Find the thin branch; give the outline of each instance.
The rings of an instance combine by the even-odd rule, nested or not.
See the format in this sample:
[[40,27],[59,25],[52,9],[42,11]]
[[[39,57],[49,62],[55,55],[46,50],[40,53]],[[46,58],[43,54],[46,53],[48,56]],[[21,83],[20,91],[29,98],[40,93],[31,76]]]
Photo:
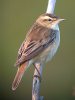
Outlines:
[[[34,73],[33,80],[32,93],[32,100],[43,100],[43,97],[40,97],[40,86],[42,74],[43,67],[40,63],[36,63],[34,66],[36,67]],[[38,71],[37,72],[37,70],[38,70]],[[39,73],[40,73],[40,74],[39,75]],[[40,78],[40,76],[41,76],[41,77]]]
[[[40,96],[40,85],[41,81],[40,80],[40,75],[42,77],[43,64],[37,63],[35,65],[35,69],[33,78],[32,91],[32,100],[44,100],[44,97],[42,96]],[[48,3],[47,9],[46,13],[54,13],[54,11],[56,0],[49,0]]]
[[54,11],[56,0],[49,0],[48,3],[47,9],[46,13],[54,13]]

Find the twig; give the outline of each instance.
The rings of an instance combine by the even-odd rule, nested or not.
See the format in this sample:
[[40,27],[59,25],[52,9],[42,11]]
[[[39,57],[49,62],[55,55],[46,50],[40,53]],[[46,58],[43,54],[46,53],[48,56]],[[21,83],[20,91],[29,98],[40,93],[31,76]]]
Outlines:
[[[43,97],[40,97],[40,85],[41,81],[40,77],[41,75],[42,78],[42,73],[43,67],[40,63],[36,63],[35,66],[36,67],[34,73],[33,80],[32,93],[32,100],[43,100]],[[39,74],[40,72],[40,74],[39,76]],[[38,70],[38,71],[37,72],[37,70]],[[39,72],[39,73],[38,73],[38,72]]]
[[[33,79],[32,92],[32,100],[44,100],[44,97],[42,96],[40,96],[40,83],[41,83],[39,75],[40,76],[42,77],[43,64],[37,63],[36,62],[35,67],[36,67],[34,73]],[[49,0],[48,3],[47,9],[46,13],[54,13],[54,11],[56,0]],[[59,27],[58,26],[58,28],[59,28]]]
[[49,0],[48,3],[47,9],[46,13],[54,13],[54,11],[56,0]]

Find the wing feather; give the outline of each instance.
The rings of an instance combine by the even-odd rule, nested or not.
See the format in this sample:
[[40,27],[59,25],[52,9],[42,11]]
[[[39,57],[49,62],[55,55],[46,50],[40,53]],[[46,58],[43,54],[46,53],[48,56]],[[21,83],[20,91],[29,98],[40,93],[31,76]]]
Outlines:
[[[41,34],[40,32],[40,28],[38,32],[36,29],[36,32],[35,30],[33,34],[33,31],[31,31],[27,38],[22,44],[20,48],[18,53],[18,57],[16,62],[16,66],[20,65],[25,62],[31,59],[39,54],[46,48],[48,48],[46,47],[50,45],[49,44],[53,42],[56,36],[55,32],[56,34],[56,32],[52,30],[43,28],[42,26],[41,29],[42,30],[42,28],[45,29],[45,30],[41,31]],[[37,30],[39,28],[38,26]],[[35,34],[36,36],[37,37],[34,36]]]

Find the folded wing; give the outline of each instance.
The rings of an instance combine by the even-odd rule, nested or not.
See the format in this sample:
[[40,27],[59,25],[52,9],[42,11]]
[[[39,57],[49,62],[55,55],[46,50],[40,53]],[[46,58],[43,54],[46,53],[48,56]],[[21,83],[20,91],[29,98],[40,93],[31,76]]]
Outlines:
[[18,52],[18,58],[17,56],[16,66],[18,66],[27,61],[33,58],[39,54],[45,49],[47,48],[45,47],[47,47],[52,43],[53,43],[54,40],[56,36],[55,32],[56,33],[54,30],[45,28],[43,26],[41,27],[37,26],[36,30],[32,30],[35,28],[33,27],[31,31],[30,29],[30,32],[27,37],[26,39],[22,44]]

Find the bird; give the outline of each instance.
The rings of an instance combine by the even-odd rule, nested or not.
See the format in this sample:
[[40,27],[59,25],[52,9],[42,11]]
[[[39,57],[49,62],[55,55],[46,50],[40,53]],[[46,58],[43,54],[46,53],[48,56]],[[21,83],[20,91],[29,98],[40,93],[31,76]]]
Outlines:
[[[16,89],[19,85],[24,74],[24,73],[31,64],[35,65],[37,63],[43,64],[51,60],[55,54],[60,44],[60,31],[58,27],[59,22],[63,21],[65,19],[62,19],[54,14],[45,13],[39,16],[31,27],[29,31],[28,31],[25,39],[21,45],[19,50],[18,52],[17,59],[15,65],[15,67],[16,65],[18,69],[16,75],[12,84],[12,90],[16,90]],[[37,70],[39,74],[40,74],[38,70]]]

